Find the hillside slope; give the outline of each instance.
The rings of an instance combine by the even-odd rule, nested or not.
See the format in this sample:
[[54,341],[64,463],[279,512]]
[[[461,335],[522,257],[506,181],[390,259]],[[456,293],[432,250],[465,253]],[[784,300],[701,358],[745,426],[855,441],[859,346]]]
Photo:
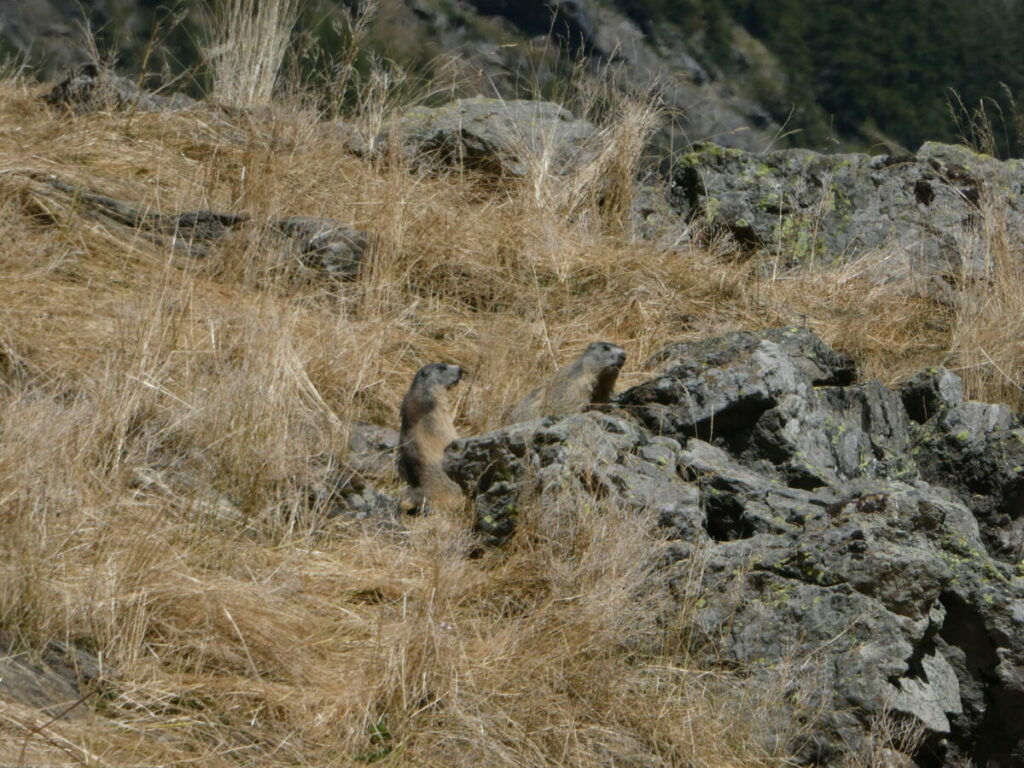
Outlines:
[[[799,415],[865,395],[909,429],[895,385],[924,368],[944,364],[963,373],[968,397],[1020,402],[1022,268],[998,201],[977,212],[975,229],[958,233],[989,253],[991,273],[957,284],[962,301],[871,278],[862,261],[788,269],[769,254],[738,255],[712,218],[636,224],[637,176],[658,110],[629,100],[596,106],[592,151],[559,173],[542,143],[525,148],[521,173],[496,174],[397,151],[355,153],[351,138],[373,136],[391,116],[372,93],[338,123],[298,100],[245,110],[204,103],[162,112],[116,103],[86,115],[46,105],[43,86],[10,77],[0,83],[0,621],[4,686],[50,670],[51,697],[0,688],[0,761],[12,763],[267,765],[617,765],[778,766],[813,747],[845,767],[913,754],[928,767],[965,755],[1012,754],[1018,736],[1008,626],[1021,582],[998,535],[1020,531],[1012,505],[1018,476],[972,464],[992,485],[985,541],[957,490],[918,487],[907,473],[884,506],[855,497],[825,501],[818,467],[795,455],[820,432],[786,428],[776,398]],[[458,514],[403,518],[385,513],[400,488],[386,446],[365,438],[397,425],[400,398],[420,365],[445,360],[469,371],[456,403],[459,434],[502,448],[501,417],[507,408],[595,338],[615,341],[629,354],[618,388],[633,391],[648,420],[586,413],[535,431],[537,455],[497,479],[516,492],[516,533],[500,548],[484,548],[472,506]],[[895,631],[879,686],[903,687],[928,733],[884,717],[885,705],[864,694],[853,713],[807,693],[808,667],[785,662],[787,639],[773,635],[784,662],[767,664],[752,646],[716,646],[736,627],[793,627],[770,614],[814,616],[821,595],[833,596],[850,617],[885,608],[854,635],[871,653],[873,627]],[[766,454],[744,455],[745,425],[696,435],[683,462],[676,438],[652,434],[658,405],[719,404],[718,392],[676,390],[674,403],[656,402],[669,366],[693,367],[679,382],[701,381],[693,350],[670,362],[671,344],[695,341],[740,395],[741,408],[710,410],[678,428],[708,428],[759,403]],[[822,393],[806,367],[766,348],[725,358],[714,339],[730,331],[802,325],[858,364],[856,386],[847,357]],[[772,498],[839,552],[860,590],[831,583],[840,565],[789,557],[796,518],[780,520],[738,460],[764,460],[775,446],[793,474],[771,483]],[[936,440],[962,447],[1019,445],[1017,418],[1005,407],[963,404],[953,387]],[[922,522],[911,543],[923,570],[902,567],[893,583],[921,585],[919,602],[859,580],[858,541],[902,537],[901,520]],[[619,452],[637,472],[669,468],[679,514],[618,496]],[[905,465],[885,452],[906,440],[894,431],[875,457],[858,449],[836,464],[846,476]],[[580,445],[590,449],[627,447],[558,485]],[[955,675],[974,666],[938,660],[940,641],[981,658],[976,685]],[[833,731],[860,739],[846,751],[811,739],[823,706]],[[807,656],[854,652],[853,635],[836,626]],[[361,254],[355,269],[333,270],[342,242],[311,243],[328,228]],[[770,568],[747,570],[753,533],[769,535]],[[869,434],[877,422],[853,405],[848,432]],[[940,634],[945,616],[963,617],[964,635]],[[539,496],[523,478],[550,480]],[[949,751],[939,733],[958,728]],[[919,682],[937,669],[943,685]],[[296,221],[317,222],[311,238]]]

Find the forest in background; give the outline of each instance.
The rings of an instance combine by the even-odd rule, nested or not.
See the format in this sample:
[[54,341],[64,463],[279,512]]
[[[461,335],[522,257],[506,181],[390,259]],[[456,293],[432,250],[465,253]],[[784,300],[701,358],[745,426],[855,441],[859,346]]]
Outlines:
[[[1004,157],[1023,155],[1021,122],[1015,101],[1024,87],[1024,4],[1009,0],[900,0],[841,3],[815,0],[590,0],[577,3],[582,18],[596,25],[603,2],[626,14],[655,42],[666,61],[693,55],[710,77],[755,100],[785,130],[775,146],[803,146],[821,150],[917,147],[926,140],[967,141]],[[9,7],[0,26],[0,55],[16,53],[4,36],[18,25],[18,13],[73,28],[83,12],[87,15],[101,55],[116,50],[116,64],[126,72],[150,72],[149,86],[166,85],[202,96],[207,76],[200,47],[210,9],[196,0],[162,3],[102,0],[66,7],[62,0],[29,0]],[[538,35],[538,18],[568,4],[545,0],[511,3],[488,0],[419,0],[415,4],[395,1],[377,16],[405,19],[399,29],[370,30],[359,64],[369,72],[374,58],[392,59],[414,78],[429,78],[440,53],[471,41],[508,48],[509,28],[488,20],[499,17],[532,19],[533,25],[516,29],[520,40]],[[354,0],[301,2],[292,62],[307,77],[328,77],[348,39],[344,18],[368,4]],[[64,40],[31,58],[43,80],[59,74],[52,64],[69,45]],[[513,71],[531,69],[526,59],[506,63]],[[978,111],[984,108],[986,128],[978,135]],[[564,56],[569,70],[576,54],[569,49]],[[501,93],[504,97],[532,95],[526,87],[522,93]]]
[[763,43],[780,59],[787,77],[784,99],[768,106],[781,121],[793,110],[788,127],[801,130],[797,143],[822,149],[830,134],[870,141],[883,137],[915,150],[924,140],[954,140],[972,132],[971,118],[983,101],[995,134],[993,138],[1001,155],[1021,155],[1021,129],[1015,99],[1024,85],[1024,6],[1011,0],[979,0],[970,4],[954,0],[862,0],[846,4],[823,0],[778,0],[768,3],[751,0],[620,0],[619,4],[652,35],[666,22],[678,24],[686,34],[701,39],[704,62],[731,77],[741,77],[750,63],[737,56],[733,38],[734,22]]

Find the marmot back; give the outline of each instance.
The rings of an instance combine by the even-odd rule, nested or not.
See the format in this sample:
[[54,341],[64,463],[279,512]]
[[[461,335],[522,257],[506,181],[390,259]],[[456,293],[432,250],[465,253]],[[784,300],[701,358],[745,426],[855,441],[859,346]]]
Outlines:
[[510,424],[548,416],[559,416],[582,412],[594,404],[601,404],[609,402],[619,373],[626,359],[626,353],[620,346],[607,342],[592,342],[581,356],[556,371],[547,383],[530,392],[512,411],[505,423]]
[[461,502],[461,490],[442,470],[442,461],[445,448],[458,437],[454,425],[448,392],[461,380],[463,371],[459,366],[438,363],[425,366],[416,373],[401,405],[401,430],[397,462],[399,475],[408,485],[401,505],[404,511],[415,512],[421,510],[425,502],[441,507]]

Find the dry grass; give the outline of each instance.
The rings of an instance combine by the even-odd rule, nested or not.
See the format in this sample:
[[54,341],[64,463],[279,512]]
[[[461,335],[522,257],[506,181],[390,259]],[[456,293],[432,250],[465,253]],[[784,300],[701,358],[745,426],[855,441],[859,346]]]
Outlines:
[[212,97],[221,103],[244,108],[269,105],[289,47],[292,30],[295,26],[300,8],[299,0],[212,0],[209,23],[210,37],[206,46],[206,55],[212,67],[213,82]]
[[967,249],[975,258],[976,268],[963,271],[958,284],[962,298],[958,304],[952,333],[954,366],[963,378],[967,391],[989,401],[1012,403],[1019,411],[1024,403],[1024,287],[1024,264],[1018,235],[1007,231],[1004,200],[990,199],[983,202],[982,230],[965,237]]
[[[227,121],[219,111],[67,117],[42,108],[36,86],[10,79],[0,84],[0,629],[31,651],[59,638],[79,642],[98,653],[110,670],[83,721],[62,720],[33,733],[39,714],[0,703],[0,763],[60,761],[94,765],[508,765],[627,765],[776,766],[777,692],[745,689],[739,676],[690,668],[679,625],[667,625],[654,564],[661,547],[648,520],[565,497],[556,522],[536,519],[504,550],[471,560],[464,521],[439,517],[415,521],[404,534],[375,535],[320,520],[305,491],[344,458],[348,428],[357,419],[395,426],[400,397],[417,367],[440,360],[462,364],[472,375],[458,402],[463,434],[494,428],[505,406],[594,338],[616,341],[630,352],[623,385],[643,380],[642,360],[669,341],[779,323],[804,323],[860,361],[865,374],[892,381],[924,365],[953,361],[967,369],[972,395],[1021,395],[1004,383],[1020,370],[1021,280],[1008,246],[993,267],[1018,276],[957,315],[923,298],[862,280],[854,267],[766,279],[761,268],[698,249],[665,248],[631,238],[626,212],[632,171],[656,111],[628,106],[605,129],[607,149],[574,179],[538,174],[502,187],[466,174],[412,172],[398,161],[358,160],[316,116],[279,108]],[[253,213],[255,224],[200,260],[90,213],[29,174],[49,175],[165,213],[204,207]],[[282,264],[279,244],[259,222],[285,215],[327,216],[349,221],[373,235],[367,271],[354,283],[324,284]]]

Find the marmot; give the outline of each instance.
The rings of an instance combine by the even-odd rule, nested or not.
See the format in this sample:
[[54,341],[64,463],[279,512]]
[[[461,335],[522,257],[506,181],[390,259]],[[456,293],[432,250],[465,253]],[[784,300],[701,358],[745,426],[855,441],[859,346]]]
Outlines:
[[510,424],[547,416],[558,416],[582,412],[591,405],[609,402],[618,375],[626,359],[626,352],[617,345],[607,342],[592,342],[580,357],[556,371],[546,384],[530,392],[512,411],[505,421]]
[[402,500],[402,510],[412,513],[422,511],[426,501],[441,508],[461,501],[461,490],[442,470],[442,461],[445,448],[458,437],[454,425],[448,393],[461,379],[463,371],[459,366],[439,363],[423,366],[415,375],[408,391],[401,404],[401,425],[397,464],[399,475],[408,485]]

